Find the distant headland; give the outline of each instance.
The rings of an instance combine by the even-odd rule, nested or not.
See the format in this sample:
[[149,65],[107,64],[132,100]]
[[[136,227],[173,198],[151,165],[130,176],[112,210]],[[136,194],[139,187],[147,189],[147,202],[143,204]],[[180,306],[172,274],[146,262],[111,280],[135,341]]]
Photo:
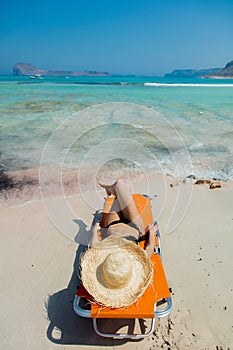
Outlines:
[[[29,63],[15,63],[13,67],[13,75],[18,76],[30,76],[31,78],[35,77],[50,76],[73,77],[82,76],[123,76],[118,74],[112,74],[108,72],[104,71],[66,71],[52,70],[40,69],[36,67]],[[226,64],[224,68],[220,68],[196,69],[176,69],[171,72],[164,75],[165,78],[198,78],[221,79],[233,79],[233,60],[232,60]],[[123,75],[126,77],[135,77],[138,75]]]
[[78,72],[74,71],[63,71],[51,70],[39,69],[29,63],[15,63],[13,67],[13,75],[20,76],[25,76],[23,75],[32,76],[108,76],[111,74],[107,72],[91,71]]
[[226,64],[224,68],[218,68],[202,69],[198,70],[194,69],[186,69],[174,70],[170,73],[165,74],[164,77],[169,78],[192,78],[190,77],[196,78],[194,77],[205,78],[226,79],[230,78],[231,80],[233,77],[233,60]]

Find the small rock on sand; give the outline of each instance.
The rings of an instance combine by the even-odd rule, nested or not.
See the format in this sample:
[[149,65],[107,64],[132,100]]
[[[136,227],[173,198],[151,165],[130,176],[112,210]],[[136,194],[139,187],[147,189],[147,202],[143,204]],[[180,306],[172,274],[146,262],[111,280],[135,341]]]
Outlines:
[[222,187],[220,182],[212,182],[210,185],[210,189],[222,188],[220,187]]
[[200,179],[196,181],[195,184],[199,184],[197,185],[202,184],[211,184],[211,181],[207,179]]

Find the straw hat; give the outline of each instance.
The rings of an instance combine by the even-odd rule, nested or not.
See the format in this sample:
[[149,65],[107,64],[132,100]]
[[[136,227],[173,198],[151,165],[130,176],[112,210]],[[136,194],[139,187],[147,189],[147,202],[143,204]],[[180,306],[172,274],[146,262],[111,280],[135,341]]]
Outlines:
[[153,270],[151,262],[146,252],[141,247],[137,246],[134,242],[121,238],[117,235],[112,235],[87,251],[83,257],[81,264],[81,272],[82,282],[87,291],[93,296],[96,302],[113,308],[127,307],[134,303],[144,292],[152,280]]

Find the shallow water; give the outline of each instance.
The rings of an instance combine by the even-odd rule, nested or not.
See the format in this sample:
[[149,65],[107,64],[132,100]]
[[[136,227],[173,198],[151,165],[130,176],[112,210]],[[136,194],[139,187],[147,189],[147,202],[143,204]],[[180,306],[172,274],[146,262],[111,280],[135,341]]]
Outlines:
[[146,170],[172,174],[177,177],[185,177],[192,173],[199,177],[218,178],[224,180],[233,179],[233,80],[206,80],[200,79],[172,81],[163,78],[119,77],[79,77],[73,78],[45,77],[36,81],[26,77],[0,77],[0,118],[1,122],[0,145],[2,167],[8,171],[22,170],[40,167],[40,164],[63,168],[95,168],[96,173],[114,172],[119,174],[124,171],[135,173]]

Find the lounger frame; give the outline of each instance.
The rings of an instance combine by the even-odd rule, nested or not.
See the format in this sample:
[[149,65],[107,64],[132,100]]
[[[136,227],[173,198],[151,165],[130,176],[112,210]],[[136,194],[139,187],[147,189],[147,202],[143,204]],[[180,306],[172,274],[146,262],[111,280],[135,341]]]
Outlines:
[[[84,309],[80,304],[82,297],[76,295],[73,302],[73,308],[76,314],[82,317],[88,318],[92,318],[93,323],[93,327],[96,333],[100,336],[109,338],[120,339],[140,339],[145,338],[152,334],[155,328],[156,320],[157,318],[161,318],[167,316],[171,312],[172,306],[172,298],[168,297],[158,301],[155,305],[154,313],[154,317],[151,319],[151,323],[149,331],[145,333],[134,334],[122,333],[104,333],[99,330],[97,323],[98,318],[94,318],[91,314],[91,310]],[[159,229],[156,232],[157,240],[158,244],[156,246],[154,250],[154,254],[158,254],[162,260],[162,252],[160,232]],[[154,200],[155,196],[150,196],[143,194],[142,196],[150,199],[153,216],[154,218]],[[161,302],[167,305],[161,309],[157,309],[157,308]],[[155,221],[154,224],[157,225],[157,221]]]

